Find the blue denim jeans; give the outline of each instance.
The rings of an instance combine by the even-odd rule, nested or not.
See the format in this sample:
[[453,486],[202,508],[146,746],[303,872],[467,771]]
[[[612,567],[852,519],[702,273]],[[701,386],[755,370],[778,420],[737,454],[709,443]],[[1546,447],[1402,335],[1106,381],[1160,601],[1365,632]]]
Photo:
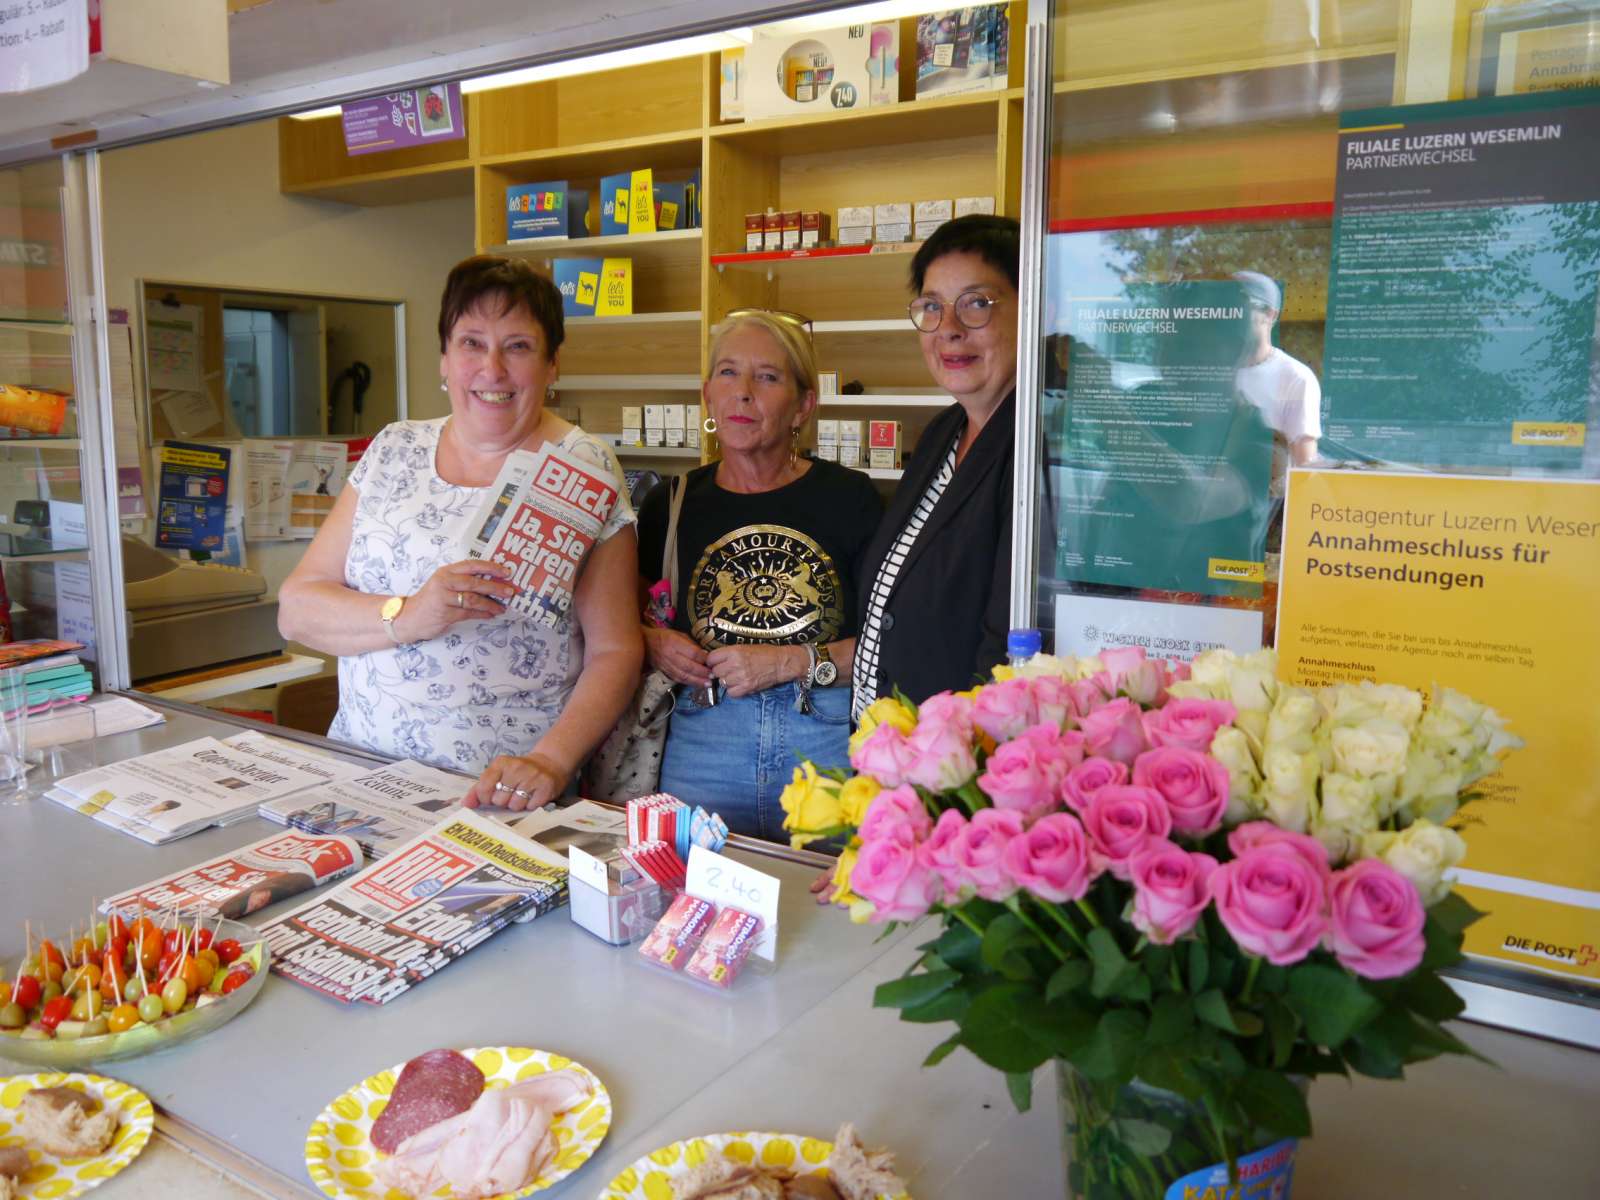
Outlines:
[[810,760],[819,767],[848,766],[850,688],[842,686],[812,690],[812,714],[796,713],[797,684],[782,684],[744,698],[723,697],[721,703],[709,708],[698,708],[690,698],[691,689],[678,687],[662,764],[660,789],[721,815],[733,832],[777,842],[787,842],[779,798],[801,760]]

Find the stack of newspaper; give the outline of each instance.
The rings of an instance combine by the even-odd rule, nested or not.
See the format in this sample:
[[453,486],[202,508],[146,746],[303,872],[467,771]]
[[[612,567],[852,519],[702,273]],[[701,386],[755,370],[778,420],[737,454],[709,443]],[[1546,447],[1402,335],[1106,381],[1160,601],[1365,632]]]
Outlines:
[[106,914],[116,912],[129,919],[146,912],[164,913],[174,911],[185,917],[222,917],[237,919],[284,899],[351,874],[363,863],[360,847],[351,838],[336,836],[316,837],[296,831],[285,831],[104,900],[99,909]]
[[435,825],[444,811],[457,806],[473,780],[409,760],[384,765],[261,805],[259,811],[264,819],[315,834],[353,837],[367,856],[376,860]]
[[[567,868],[564,854],[517,832],[473,809],[449,812],[431,828],[325,894],[260,927],[273,952],[272,971],[342,1002],[388,1003],[514,921],[531,919],[566,902]],[[539,810],[545,833],[569,832],[566,814],[599,807],[581,803],[566,809]]]
[[349,763],[286,741],[251,731],[223,740],[208,737],[64,778],[46,793],[46,797],[150,844],[165,844],[212,826],[223,825],[254,815],[259,805],[322,784],[355,776],[371,769],[365,764]]
[[538,624],[554,627],[569,610],[581,564],[620,498],[614,473],[581,458],[553,443],[536,451],[515,451],[508,455],[478,514],[471,523],[462,548],[466,557],[496,562],[511,569],[510,581],[520,589],[507,605],[510,611]]

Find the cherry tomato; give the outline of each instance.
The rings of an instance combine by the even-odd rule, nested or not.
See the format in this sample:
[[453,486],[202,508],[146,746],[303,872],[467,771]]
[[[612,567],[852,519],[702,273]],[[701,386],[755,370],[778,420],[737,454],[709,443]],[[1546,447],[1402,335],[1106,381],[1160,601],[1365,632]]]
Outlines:
[[97,948],[93,940],[88,937],[82,937],[73,943],[72,950],[72,958],[74,962],[81,963],[88,961],[95,956]]
[[41,940],[39,956],[40,962],[44,964],[54,963],[65,970],[65,961],[59,948],[49,940]]
[[214,970],[221,965],[220,957],[215,949],[208,947],[201,950],[196,957],[209,962]]
[[108,1017],[108,1026],[111,1032],[118,1033],[125,1031],[139,1022],[140,1018],[137,1008],[131,1004],[123,1003],[112,1009]]
[[214,947],[223,965],[231,965],[242,956],[242,947],[237,939],[225,938],[215,943]]
[[[25,1009],[31,1009],[40,1002],[42,990],[41,982],[34,975],[20,975],[14,984],[15,1002]],[[7,996],[7,1001],[12,998]]]
[[147,973],[155,971],[162,957],[162,942],[159,932],[151,932],[147,931],[139,945],[138,956]]
[[101,981],[101,990],[106,999],[114,1003],[121,998],[128,981],[128,973],[121,960],[108,950],[104,963]]
[[177,976],[183,978],[188,994],[197,994],[210,979],[210,967],[198,959],[185,956]]
[[172,977],[178,966],[178,960],[175,952],[164,952],[161,956],[156,973],[158,982],[164,983]]
[[53,1033],[57,1026],[64,1020],[69,1019],[72,1009],[73,1003],[70,997],[61,995],[45,1004],[38,1021],[47,1030]]
[[196,931],[190,943],[192,949],[203,950],[211,946],[213,939],[212,931],[200,926]]
[[225,995],[235,991],[251,979],[254,971],[236,969],[229,972],[221,986],[221,993]]
[[161,932],[159,927],[150,917],[140,916],[129,927],[130,936],[136,940],[153,933],[159,937]]
[[176,953],[183,941],[183,933],[181,928],[175,928],[166,932],[163,938],[163,950],[167,952]]
[[112,936],[106,949],[107,956],[114,957],[118,963],[127,963],[128,949],[130,942],[126,934]]
[[119,914],[113,913],[106,923],[109,934],[113,940],[121,939],[126,941],[130,935],[128,922]]

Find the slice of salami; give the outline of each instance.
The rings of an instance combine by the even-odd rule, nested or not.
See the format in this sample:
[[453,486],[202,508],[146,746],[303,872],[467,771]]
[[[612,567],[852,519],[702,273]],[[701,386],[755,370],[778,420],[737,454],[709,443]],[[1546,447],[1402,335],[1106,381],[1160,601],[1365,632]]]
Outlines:
[[444,1049],[426,1052],[405,1064],[395,1085],[388,1105],[373,1125],[370,1140],[378,1150],[391,1154],[408,1137],[437,1123],[468,1110],[483,1091],[485,1079],[481,1071],[468,1059],[456,1051]]

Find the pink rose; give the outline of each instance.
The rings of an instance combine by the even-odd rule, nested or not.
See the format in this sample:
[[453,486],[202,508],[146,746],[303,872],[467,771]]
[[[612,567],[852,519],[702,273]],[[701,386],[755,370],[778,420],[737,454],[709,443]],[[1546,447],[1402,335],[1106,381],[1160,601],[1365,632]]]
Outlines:
[[933,695],[919,705],[917,717],[919,726],[925,722],[937,725],[949,725],[959,729],[970,738],[973,728],[973,701],[966,696],[947,691]]
[[1177,747],[1163,746],[1144,752],[1134,761],[1132,779],[1134,785],[1150,787],[1160,793],[1171,811],[1173,828],[1177,834],[1202,838],[1220,828],[1229,798],[1230,778],[1227,768],[1207,754]]
[[1032,687],[1028,679],[1013,679],[987,685],[980,690],[972,708],[972,722],[1000,743],[1017,736],[1037,721],[1037,711]]
[[1089,754],[1131,764],[1138,754],[1149,748],[1138,705],[1125,697],[1108,702],[1079,720],[1079,729],[1083,733],[1085,748]]
[[919,712],[918,726],[906,741],[914,758],[905,774],[906,780],[936,792],[953,790],[970,781],[977,772],[970,722],[964,726],[954,720],[929,717],[925,705]]
[[1136,890],[1131,921],[1153,944],[1170,944],[1193,928],[1210,900],[1208,881],[1218,865],[1217,860],[1207,854],[1187,852],[1169,841],[1151,841],[1130,862],[1130,878]]
[[1152,745],[1176,746],[1203,752],[1208,750],[1217,729],[1232,722],[1238,710],[1227,700],[1186,699],[1169,700],[1162,708],[1145,713],[1143,717],[1144,731]]
[[1037,722],[1051,725],[1059,730],[1065,728],[1068,718],[1074,715],[1074,703],[1069,684],[1062,678],[1055,676],[1039,676],[1028,681],[1035,706]]
[[[978,779],[978,787],[990,797],[996,807],[1020,812],[1026,821],[1056,807],[1060,782],[1065,773],[1065,764],[1047,759],[1050,749],[1027,737],[1019,737],[1002,745],[988,758],[985,771]],[[1047,734],[1051,733],[1047,727],[1040,727]]]
[[1098,874],[1091,861],[1087,837],[1079,821],[1068,813],[1054,813],[1041,818],[1019,836],[1013,837],[1005,847],[1003,858],[1008,873],[1016,883],[1038,898],[1058,903],[1077,900],[1084,896]]
[[871,801],[858,832],[863,841],[891,838],[900,838],[914,844],[922,840],[931,832],[933,821],[918,794],[907,784],[896,788],[879,792]]
[[1330,946],[1341,965],[1368,979],[1390,979],[1407,974],[1420,964],[1426,947],[1423,932],[1425,914],[1415,885],[1381,860],[1366,858],[1334,874],[1328,890],[1331,914]]
[[1171,817],[1165,802],[1154,789],[1120,784],[1108,784],[1095,791],[1082,813],[1082,820],[1090,837],[1097,864],[1109,868],[1113,875],[1122,880],[1129,879],[1129,863],[1150,841],[1166,839],[1171,831]]
[[1127,675],[1136,670],[1147,661],[1146,652],[1142,646],[1127,646],[1104,649],[1097,654],[1111,685],[1105,690],[1114,695]]
[[957,809],[946,809],[941,814],[928,838],[919,848],[919,860],[925,868],[933,872],[941,881],[945,895],[951,899],[959,895],[962,883],[960,870],[955,859],[955,850],[968,825],[966,817]]
[[1070,769],[1062,783],[1062,797],[1066,804],[1081,815],[1087,806],[1095,792],[1105,786],[1122,784],[1128,782],[1129,770],[1125,764],[1104,758],[1090,757]]
[[1326,893],[1322,876],[1307,859],[1283,846],[1259,846],[1220,866],[1210,875],[1209,886],[1220,919],[1244,952],[1265,958],[1275,965],[1290,965],[1306,957],[1319,944],[1328,926]]
[[1144,707],[1152,707],[1163,703],[1167,698],[1166,689],[1167,675],[1160,661],[1146,660],[1122,677],[1120,688],[1121,693]]
[[905,735],[897,728],[887,723],[881,723],[850,754],[851,764],[858,773],[871,776],[887,788],[897,788],[906,782],[907,774],[916,757]]
[[1080,720],[1109,702],[1111,698],[1092,678],[1073,682],[1067,686],[1076,716]]
[[1023,818],[1019,813],[1009,810],[991,808],[980,810],[973,815],[951,852],[960,882],[985,900],[1000,901],[1016,891],[1018,885],[1005,866],[1004,853],[1008,843],[1023,833]]
[[1326,884],[1332,874],[1327,849],[1316,837],[1283,829],[1269,821],[1255,821],[1238,826],[1228,836],[1228,848],[1237,859],[1250,850],[1265,847],[1291,851],[1303,858],[1317,871],[1320,879]]
[[863,842],[850,877],[850,889],[873,905],[873,923],[914,920],[927,912],[937,896],[938,880],[920,861],[917,847],[895,838]]

